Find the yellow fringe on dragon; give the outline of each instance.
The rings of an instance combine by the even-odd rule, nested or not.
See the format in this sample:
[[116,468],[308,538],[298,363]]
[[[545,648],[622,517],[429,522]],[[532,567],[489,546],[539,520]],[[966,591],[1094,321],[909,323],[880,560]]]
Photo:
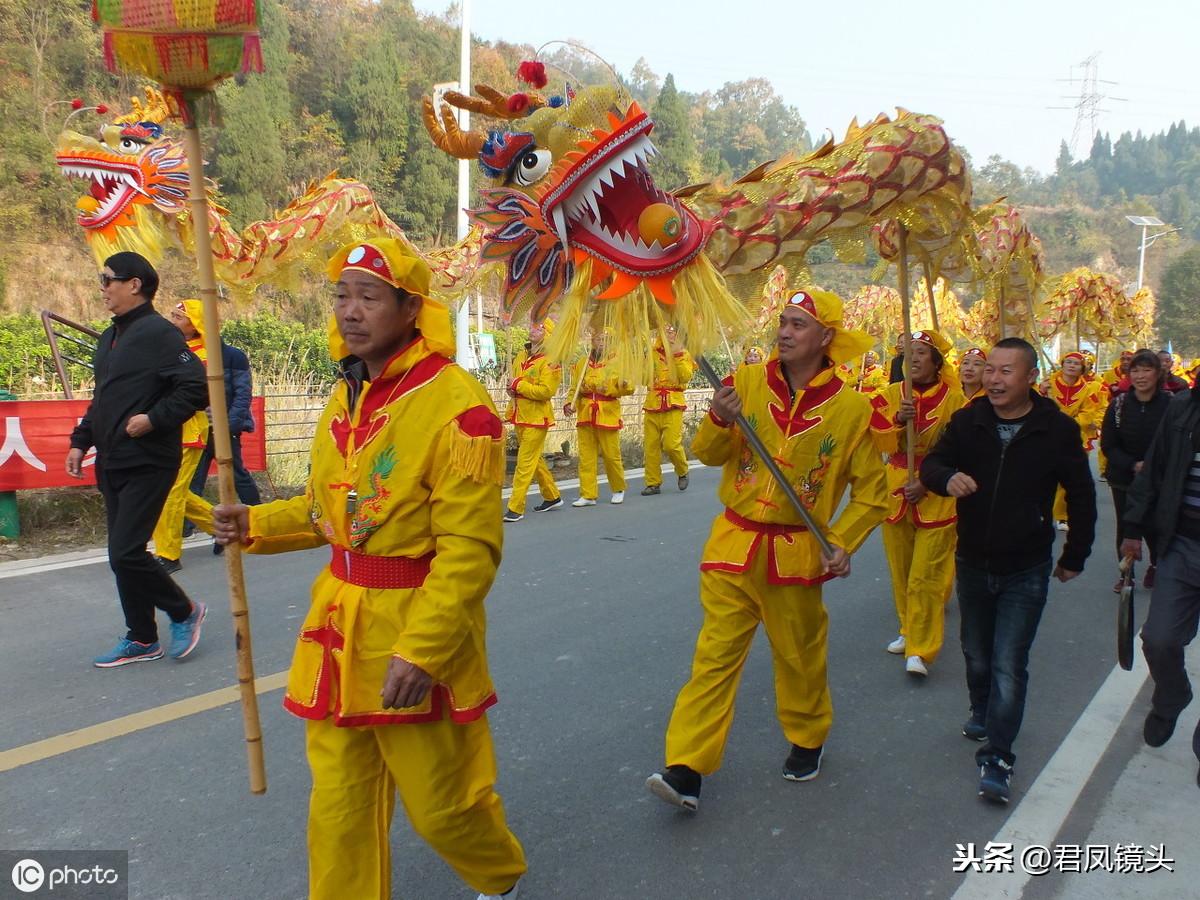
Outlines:
[[[157,263],[169,248],[192,253],[194,228],[188,201],[189,179],[183,144],[167,134],[166,125],[180,114],[173,97],[147,88],[144,101],[133,97],[130,111],[100,128],[98,139],[64,129],[57,141],[56,163],[66,177],[90,182],[89,192],[77,201],[78,220],[98,264],[117,251],[132,250]],[[236,294],[246,294],[265,283],[294,288],[303,276],[321,275],[330,253],[341,245],[384,235],[408,242],[401,228],[382,211],[367,185],[331,174],[316,182],[270,220],[253,223],[238,233],[226,220],[227,211],[213,201],[214,185],[206,180],[215,269],[218,279]],[[435,274],[431,292],[443,303],[461,294],[478,263],[481,237],[477,229],[455,247],[421,253]]]
[[[436,147],[459,159],[476,159],[497,187],[483,193],[483,207],[468,212],[485,230],[481,262],[502,264],[505,273],[500,305],[504,319],[554,317],[559,323],[546,352],[561,362],[574,351],[583,326],[610,328],[622,378],[646,382],[653,372],[653,343],[672,324],[694,356],[727,340],[739,343],[752,326],[751,315],[770,303],[762,287],[775,266],[801,272],[806,251],[821,240],[832,240],[841,255],[862,255],[868,228],[883,215],[912,216],[924,194],[969,192],[965,166],[937,119],[901,111],[894,121],[881,116],[863,128],[854,123],[842,144],[829,144],[805,158],[766,163],[732,184],[702,184],[667,194],[655,185],[646,163],[656,152],[649,138],[655,124],[619,84],[564,89],[557,97],[538,93],[549,83],[543,63],[524,62],[517,74],[536,90],[507,96],[484,84],[472,96],[450,91],[441,108],[425,100],[424,122]],[[462,131],[451,106],[506,124],[487,131]]]

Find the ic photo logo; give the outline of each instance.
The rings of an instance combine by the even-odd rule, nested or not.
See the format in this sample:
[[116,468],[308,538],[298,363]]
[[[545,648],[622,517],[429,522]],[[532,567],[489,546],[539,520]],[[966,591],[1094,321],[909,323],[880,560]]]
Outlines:
[[11,876],[14,887],[23,893],[31,893],[41,888],[45,881],[45,873],[41,864],[35,860],[26,858],[17,862],[12,869]]
[[[127,851],[48,851],[35,857],[21,854],[10,854],[0,871],[5,871],[12,862],[10,873],[12,885],[19,894],[57,897],[63,900],[108,900],[127,897]],[[0,883],[0,898],[13,896],[4,884]]]

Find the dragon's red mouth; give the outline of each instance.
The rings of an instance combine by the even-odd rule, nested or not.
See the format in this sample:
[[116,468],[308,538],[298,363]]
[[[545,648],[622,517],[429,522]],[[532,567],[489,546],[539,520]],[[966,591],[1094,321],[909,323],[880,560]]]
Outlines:
[[[648,137],[654,123],[633,104],[623,121],[613,116],[615,128],[572,158],[569,167],[539,202],[544,219],[564,245],[576,248],[627,274],[647,278],[668,274],[688,263],[702,249],[705,233],[698,219],[677,199],[656,187],[646,165],[656,152]],[[679,214],[682,227],[678,238],[665,248],[656,241],[648,246],[639,234],[639,216],[650,204],[667,203]]]
[[141,170],[135,165],[83,156],[60,156],[55,160],[67,178],[82,178],[91,181],[89,193],[100,205],[92,212],[81,212],[77,219],[78,225],[90,229],[104,228],[115,220],[138,194],[144,194]]

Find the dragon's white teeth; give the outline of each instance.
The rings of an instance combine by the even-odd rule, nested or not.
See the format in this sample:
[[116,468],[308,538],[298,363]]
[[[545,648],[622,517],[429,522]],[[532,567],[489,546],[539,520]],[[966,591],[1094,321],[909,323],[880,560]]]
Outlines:
[[553,211],[552,216],[556,232],[564,248],[568,248],[568,241],[565,220],[565,215],[561,205],[559,205]]

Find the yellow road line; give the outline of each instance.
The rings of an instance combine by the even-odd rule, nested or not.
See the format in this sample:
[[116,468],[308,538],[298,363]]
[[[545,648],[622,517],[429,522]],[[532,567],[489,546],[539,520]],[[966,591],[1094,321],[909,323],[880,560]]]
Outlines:
[[[0,752],[0,772],[6,771],[192,715],[237,702],[240,698],[238,686],[234,685],[191,697]],[[288,673],[284,671],[255,679],[255,692],[261,694],[285,687]]]

